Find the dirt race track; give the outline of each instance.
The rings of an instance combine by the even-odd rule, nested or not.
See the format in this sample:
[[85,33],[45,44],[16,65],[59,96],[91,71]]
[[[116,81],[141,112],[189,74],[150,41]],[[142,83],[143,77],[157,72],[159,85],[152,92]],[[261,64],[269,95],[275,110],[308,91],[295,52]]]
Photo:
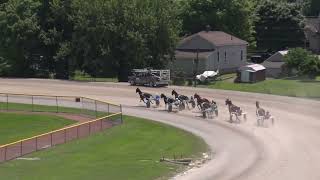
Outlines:
[[[171,94],[171,90],[175,89],[181,94],[191,96],[196,92],[204,97],[217,100],[219,108],[219,117],[215,119],[203,119],[195,116],[200,116],[196,109],[190,111],[186,110],[178,113],[168,113],[163,111],[164,107],[147,109],[139,102],[138,97],[135,93],[135,87],[131,87],[126,84],[98,83],[84,83],[50,80],[44,80],[0,79],[0,93],[18,93],[84,96],[123,104],[123,110],[125,114],[147,118],[166,123],[184,129],[202,137],[214,152],[213,159],[200,168],[190,170],[184,174],[174,178],[179,179],[192,179],[196,180],[209,179],[233,179],[238,180],[242,179],[257,180],[320,180],[320,101],[307,100],[303,99],[248,93],[217,90],[199,89],[180,87],[158,88],[140,88],[144,91],[152,93],[162,93]],[[231,98],[234,104],[243,108],[248,114],[248,121],[240,124],[229,124],[227,108],[224,103],[226,98]],[[262,107],[270,111],[275,118],[275,125],[266,128],[256,126],[255,105],[256,100],[260,101]]]

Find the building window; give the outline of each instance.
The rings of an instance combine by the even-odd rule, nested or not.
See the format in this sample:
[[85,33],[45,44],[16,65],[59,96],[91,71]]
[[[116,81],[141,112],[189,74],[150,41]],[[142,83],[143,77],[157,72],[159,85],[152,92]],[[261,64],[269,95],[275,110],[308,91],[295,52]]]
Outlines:
[[227,61],[227,52],[225,50],[225,61]]
[[243,59],[243,50],[241,50],[241,62]]
[[219,63],[220,59],[220,54],[221,53],[217,52],[217,60]]

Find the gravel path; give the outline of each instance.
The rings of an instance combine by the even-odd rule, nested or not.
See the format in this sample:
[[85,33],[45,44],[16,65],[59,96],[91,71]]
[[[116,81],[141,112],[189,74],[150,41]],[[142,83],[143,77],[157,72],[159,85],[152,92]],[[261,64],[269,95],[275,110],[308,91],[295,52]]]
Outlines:
[[[171,89],[176,89],[179,93],[191,96],[196,92],[203,96],[217,101],[219,108],[219,118],[206,120],[196,117],[200,115],[196,110],[179,112],[170,114],[163,111],[163,107],[146,110],[138,100],[138,96],[135,93],[135,87],[131,87],[124,83],[112,84],[114,83],[84,83],[54,80],[18,79],[0,79],[0,92],[17,93],[44,94],[86,96],[116,103],[120,103],[124,105],[123,109],[125,114],[138,116],[166,123],[189,131],[203,138],[209,146],[213,149],[214,153],[213,159],[200,168],[190,170],[184,174],[175,177],[175,179],[192,179],[196,180],[209,179],[220,179],[279,180],[287,179],[294,180],[308,179],[309,180],[320,180],[320,174],[317,167],[320,167],[320,130],[320,101],[316,101],[303,99],[259,94],[218,90],[198,89],[185,87],[153,88],[140,88],[144,91],[155,93],[162,93],[171,94]],[[225,98],[231,98],[235,105],[243,107],[248,114],[248,121],[240,124],[232,124],[228,123],[228,117],[227,108],[224,104]],[[255,101],[260,100],[261,106],[270,111],[275,118],[275,127],[263,128],[256,126],[255,109]]]

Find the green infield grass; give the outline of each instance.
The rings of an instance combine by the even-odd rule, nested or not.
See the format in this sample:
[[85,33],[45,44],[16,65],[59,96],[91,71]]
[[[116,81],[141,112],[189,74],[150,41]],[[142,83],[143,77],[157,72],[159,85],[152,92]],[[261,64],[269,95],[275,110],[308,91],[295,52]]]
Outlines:
[[164,156],[171,158],[175,155],[192,158],[200,157],[202,153],[208,150],[207,146],[202,139],[189,133],[170,126],[139,118],[124,116],[124,124],[104,131],[84,139],[76,140],[69,143],[57,146],[50,149],[30,154],[26,158],[39,158],[39,160],[32,161],[24,160],[14,160],[0,165],[0,173],[2,179],[21,180],[55,180],[59,179],[76,180],[103,180],[107,179],[114,180],[136,180],[165,179],[186,168],[180,165],[175,165],[159,162],[160,158]]
[[0,144],[5,144],[20,140],[26,138],[27,138],[44,133],[54,130],[62,128],[71,124],[75,123],[75,121],[70,120],[60,117],[52,115],[27,114],[15,113],[0,113]]

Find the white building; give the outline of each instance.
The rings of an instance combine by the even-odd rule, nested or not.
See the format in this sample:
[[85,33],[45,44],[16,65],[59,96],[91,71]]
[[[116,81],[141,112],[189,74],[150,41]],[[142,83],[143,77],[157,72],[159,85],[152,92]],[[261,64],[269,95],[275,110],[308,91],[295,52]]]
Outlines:
[[[184,73],[189,76],[193,75],[197,69],[197,74],[201,73],[205,71],[214,71],[218,70],[223,73],[228,72],[236,72],[239,67],[246,65],[247,59],[247,48],[248,44],[247,42],[229,34],[219,31],[201,31],[182,40],[176,49],[175,60],[169,67],[174,71],[180,71]],[[197,63],[196,59],[200,60]]]

